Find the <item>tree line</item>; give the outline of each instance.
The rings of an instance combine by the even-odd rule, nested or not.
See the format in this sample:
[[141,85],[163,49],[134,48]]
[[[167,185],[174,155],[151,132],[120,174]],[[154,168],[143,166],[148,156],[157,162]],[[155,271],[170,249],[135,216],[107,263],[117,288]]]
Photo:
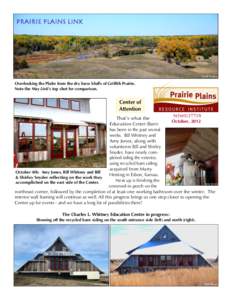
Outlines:
[[[19,56],[32,54],[33,52],[40,51],[46,51],[59,53],[72,52],[78,52],[92,48],[101,48],[102,46],[106,47],[110,45],[119,45],[124,47],[125,49],[118,51],[121,56],[124,53],[145,53],[142,51],[125,51],[126,48],[141,47],[148,49],[146,52],[151,53],[155,50],[169,63],[174,62],[179,63],[187,61],[193,61],[197,55],[201,56],[205,59],[209,58],[213,55],[218,55],[218,35],[182,36],[109,36],[45,36],[23,35],[14,35],[14,56]],[[27,67],[26,61],[24,61],[22,67]]]

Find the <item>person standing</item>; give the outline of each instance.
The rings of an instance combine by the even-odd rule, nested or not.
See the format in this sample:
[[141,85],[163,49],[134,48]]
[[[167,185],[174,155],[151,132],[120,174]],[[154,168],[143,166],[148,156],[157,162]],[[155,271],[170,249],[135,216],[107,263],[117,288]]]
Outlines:
[[183,185],[186,186],[192,186],[197,185],[197,180],[195,164],[191,154],[188,154],[186,157],[186,159],[183,164],[183,177],[184,175],[183,181]]

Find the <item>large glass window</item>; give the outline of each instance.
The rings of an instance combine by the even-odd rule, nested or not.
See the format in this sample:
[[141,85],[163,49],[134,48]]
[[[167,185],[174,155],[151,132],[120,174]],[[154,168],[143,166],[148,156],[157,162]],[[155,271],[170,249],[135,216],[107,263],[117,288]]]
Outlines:
[[32,151],[32,147],[33,133],[33,125],[30,123],[25,123],[21,122],[23,123],[19,123],[19,152],[25,152]]
[[71,104],[71,109],[76,111],[80,111],[80,101],[74,100],[70,100]]
[[16,98],[13,100],[17,103],[25,104],[29,104],[29,98]]
[[47,101],[47,106],[50,107],[56,107],[54,108],[58,107],[58,99],[54,98],[48,98]]
[[47,149],[47,125],[45,124],[34,124],[35,128],[34,145],[34,150],[37,151],[43,151]]
[[82,137],[87,137],[87,126],[79,126],[79,136]]
[[96,133],[95,135],[95,127],[93,126],[88,126],[88,137],[95,137]]
[[31,100],[31,104],[34,105],[43,106],[44,104],[44,99],[42,98],[32,98]]
[[42,123],[20,122],[19,125],[19,152],[38,151],[43,151],[47,149],[47,124]]
[[60,108],[65,109],[69,109],[69,100],[67,99],[60,99]]
[[96,130],[94,126],[79,126],[79,146],[81,151],[84,148],[90,148],[94,149],[95,148],[96,136]]

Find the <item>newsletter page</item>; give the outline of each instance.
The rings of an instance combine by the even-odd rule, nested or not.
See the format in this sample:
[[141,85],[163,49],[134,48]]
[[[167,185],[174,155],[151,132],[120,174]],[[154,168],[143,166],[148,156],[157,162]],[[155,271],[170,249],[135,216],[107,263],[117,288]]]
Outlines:
[[120,297],[161,297],[165,299],[204,298],[227,299],[230,289],[230,170],[231,166],[230,81],[231,48],[229,3],[225,1],[136,1],[42,1],[5,1],[1,1],[1,69],[0,150],[1,183],[0,238],[0,283],[1,295],[22,299],[57,298],[116,299]]

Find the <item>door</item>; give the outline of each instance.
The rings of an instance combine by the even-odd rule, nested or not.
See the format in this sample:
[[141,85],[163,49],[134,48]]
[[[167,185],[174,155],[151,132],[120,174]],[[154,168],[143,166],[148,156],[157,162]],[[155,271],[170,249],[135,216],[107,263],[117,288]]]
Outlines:
[[51,157],[52,159],[59,158],[63,158],[63,133],[62,129],[52,129],[52,138],[51,153]]
[[144,267],[146,264],[145,256],[139,256],[138,259],[139,267]]
[[76,155],[76,134],[75,129],[66,129],[66,155],[67,159],[69,157],[75,157]]

